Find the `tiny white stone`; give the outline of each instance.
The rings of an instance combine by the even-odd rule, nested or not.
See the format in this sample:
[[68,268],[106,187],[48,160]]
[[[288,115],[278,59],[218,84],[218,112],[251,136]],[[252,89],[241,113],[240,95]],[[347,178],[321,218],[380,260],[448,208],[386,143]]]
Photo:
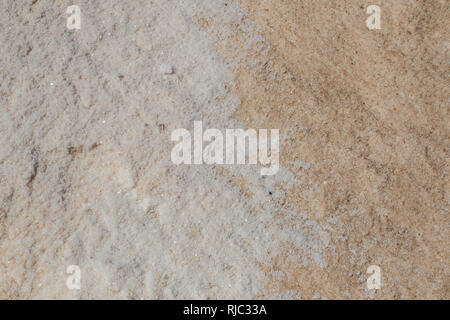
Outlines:
[[172,74],[173,72],[173,66],[166,64],[162,64],[160,67],[160,73],[163,74]]

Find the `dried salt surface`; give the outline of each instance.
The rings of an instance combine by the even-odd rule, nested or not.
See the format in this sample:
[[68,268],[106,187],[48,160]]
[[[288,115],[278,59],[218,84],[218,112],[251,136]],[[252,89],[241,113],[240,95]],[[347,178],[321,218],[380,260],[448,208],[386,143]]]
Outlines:
[[[217,22],[215,33],[225,39],[234,32],[225,26],[240,24],[249,47],[265,40],[246,18],[247,12],[235,2],[217,0],[155,1],[79,1],[83,12],[82,29],[76,32],[65,29],[65,9],[69,3],[41,1],[31,4],[26,1],[2,1],[1,20],[4,30],[1,34],[1,127],[0,179],[1,183],[0,296],[11,298],[298,298],[302,293],[293,290],[278,295],[265,289],[270,277],[283,277],[271,268],[279,254],[288,252],[292,263],[325,268],[324,249],[332,250],[327,230],[286,203],[286,189],[308,183],[284,167],[274,176],[262,178],[256,166],[174,166],[170,160],[170,132],[179,127],[192,128],[193,120],[202,120],[205,127],[220,128],[241,127],[231,116],[240,106],[240,99],[228,90],[235,85],[232,69],[245,62],[245,54],[236,53],[234,61],[226,61],[216,52],[214,40],[197,22],[202,18]],[[78,292],[66,289],[67,265],[78,265],[81,269],[82,287]],[[234,177],[244,177],[253,196],[247,196],[229,180]],[[290,223],[293,217],[302,222]]]

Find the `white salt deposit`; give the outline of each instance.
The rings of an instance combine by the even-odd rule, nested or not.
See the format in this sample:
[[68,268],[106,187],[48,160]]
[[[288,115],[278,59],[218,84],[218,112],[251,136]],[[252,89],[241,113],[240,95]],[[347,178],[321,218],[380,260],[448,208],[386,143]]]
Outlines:
[[[65,28],[65,3],[49,1],[28,2],[8,1],[1,15],[2,24],[12,26],[0,34],[1,109],[0,164],[1,229],[0,248],[0,286],[5,294],[36,298],[212,298],[299,297],[297,292],[274,293],[264,291],[269,277],[262,266],[270,268],[276,255],[293,252],[289,259],[300,265],[307,264],[326,265],[322,255],[330,240],[327,232],[287,204],[286,191],[304,181],[283,167],[275,176],[262,178],[256,166],[180,166],[174,166],[170,160],[170,131],[180,127],[192,129],[193,120],[201,120],[211,128],[232,128],[244,126],[229,118],[241,103],[228,89],[235,85],[232,70],[217,52],[211,35],[197,23],[200,17],[213,21],[211,28],[225,40],[230,32],[227,25],[240,24],[249,46],[264,40],[238,4],[225,0],[115,1],[79,1],[83,16],[81,31],[70,31]],[[65,269],[70,265],[78,265],[82,271],[81,291],[67,290]],[[245,178],[254,197],[248,198],[229,179],[234,176]],[[245,50],[237,51],[232,68],[245,61]],[[170,61],[178,68],[174,77],[162,77],[158,74],[173,74],[173,67],[164,61]],[[49,87],[50,79],[59,85]]]

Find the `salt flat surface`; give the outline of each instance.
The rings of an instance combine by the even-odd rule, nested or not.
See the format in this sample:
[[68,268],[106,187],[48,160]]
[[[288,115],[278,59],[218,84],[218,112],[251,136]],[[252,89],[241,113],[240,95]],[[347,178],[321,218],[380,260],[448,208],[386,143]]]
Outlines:
[[[2,74],[1,155],[2,204],[8,213],[2,230],[0,276],[3,295],[36,298],[253,298],[263,295],[267,268],[275,257],[290,245],[301,252],[291,258],[300,263],[324,264],[321,255],[327,241],[327,232],[317,225],[304,229],[302,224],[288,225],[289,216],[300,212],[282,205],[284,188],[301,182],[284,168],[276,177],[261,178],[257,167],[174,166],[170,160],[170,132],[179,127],[191,128],[195,119],[213,128],[232,128],[240,125],[230,117],[240,104],[239,98],[226,88],[234,86],[233,75],[224,60],[216,51],[210,35],[197,22],[199,18],[216,19],[230,24],[241,23],[248,29],[248,42],[262,41],[254,25],[242,22],[247,12],[238,5],[227,1],[157,1],[119,1],[82,3],[83,18],[81,30],[73,32],[65,29],[64,4],[41,0],[33,5],[23,1],[2,3],[2,23],[7,27],[1,35]],[[65,286],[65,270],[68,265],[79,265],[82,275],[82,290],[71,292]],[[253,197],[247,198],[228,180],[237,174],[251,181]],[[225,34],[231,31],[224,27],[218,31]]]
[[[393,1],[382,3],[382,30],[367,30],[365,1],[142,0],[78,1],[82,15],[81,30],[69,30],[66,25],[68,1],[0,1],[0,298],[52,298],[187,299],[316,298],[448,298],[449,231],[448,224],[448,104],[449,90],[448,1]],[[174,165],[171,160],[171,133],[178,128],[193,129],[194,121],[203,121],[204,128],[280,128],[280,168],[275,176],[260,176],[260,165]],[[368,290],[366,268],[375,264],[382,268],[382,290]],[[69,265],[79,266],[81,273],[81,290],[70,290],[66,285]]]

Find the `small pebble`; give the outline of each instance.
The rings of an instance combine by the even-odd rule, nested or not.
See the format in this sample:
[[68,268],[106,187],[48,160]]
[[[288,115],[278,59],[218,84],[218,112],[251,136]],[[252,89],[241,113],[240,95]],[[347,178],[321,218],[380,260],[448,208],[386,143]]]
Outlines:
[[173,67],[173,66],[166,64],[162,64],[160,67],[160,73],[163,74],[172,74],[174,72]]

